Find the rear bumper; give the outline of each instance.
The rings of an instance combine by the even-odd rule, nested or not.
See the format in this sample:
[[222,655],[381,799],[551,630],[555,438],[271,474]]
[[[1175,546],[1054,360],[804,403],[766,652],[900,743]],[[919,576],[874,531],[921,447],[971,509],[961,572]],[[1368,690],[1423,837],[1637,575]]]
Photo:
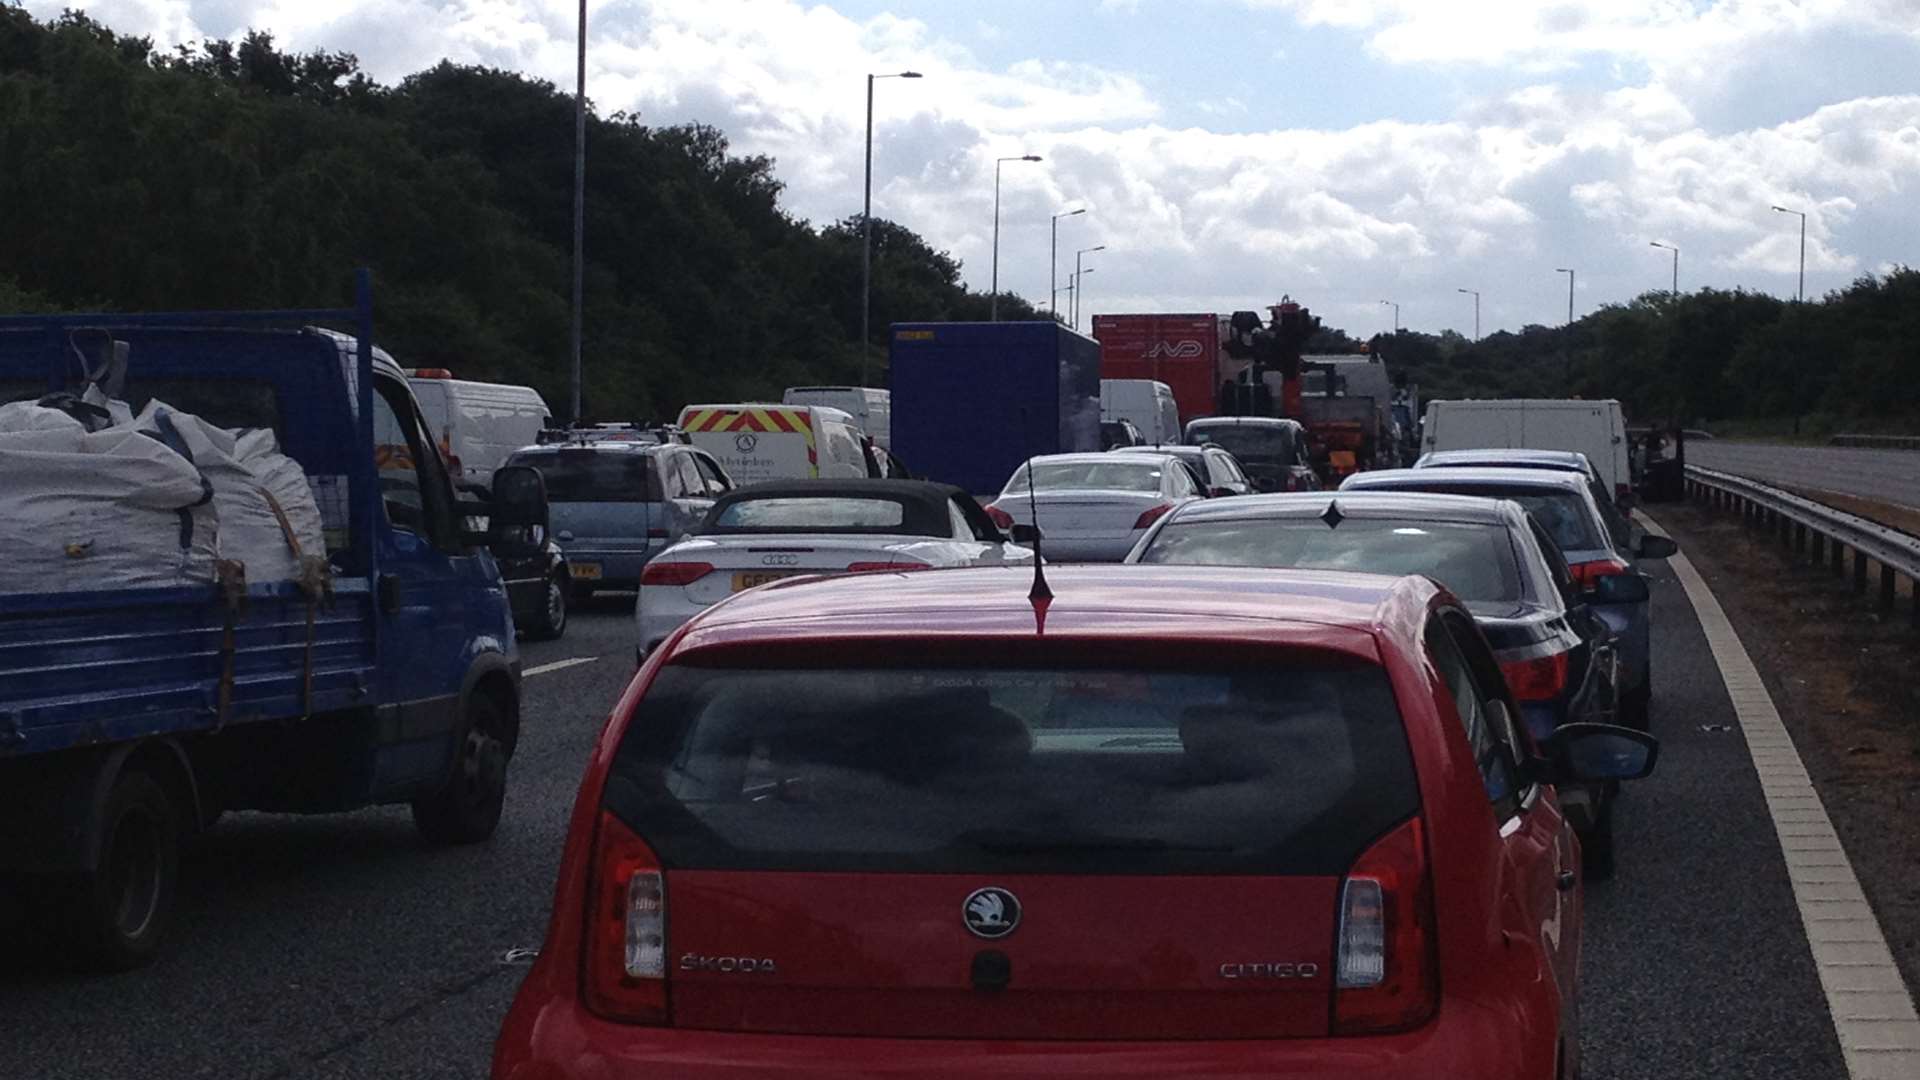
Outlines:
[[641,588],[636,603],[636,630],[638,655],[645,655],[682,625],[704,610],[707,606],[688,599],[685,588],[678,586],[648,586]]
[[1097,562],[1122,562],[1146,530],[1135,530],[1123,537],[1094,539],[1062,538],[1057,539],[1044,536],[1040,546],[1043,556],[1048,563]]
[[1444,1006],[1441,1017],[1413,1034],[1359,1038],[1202,1042],[1037,1042],[903,1039],[738,1034],[637,1027],[603,1021],[570,1003],[526,1010],[518,1002],[495,1049],[493,1080],[552,1080],[672,1077],[683,1080],[876,1078],[1030,1080],[1061,1078],[1160,1078],[1174,1076],[1317,1080],[1553,1080],[1556,1048],[1550,1038],[1527,1044],[1512,1024],[1488,1010],[1456,1004]]

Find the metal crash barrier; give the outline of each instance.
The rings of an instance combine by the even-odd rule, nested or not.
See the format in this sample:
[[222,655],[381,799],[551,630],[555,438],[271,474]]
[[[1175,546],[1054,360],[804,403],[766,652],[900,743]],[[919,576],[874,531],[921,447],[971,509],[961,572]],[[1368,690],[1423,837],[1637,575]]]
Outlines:
[[1846,555],[1851,550],[1853,589],[1859,595],[1868,592],[1868,562],[1880,565],[1877,608],[1888,613],[1895,607],[1897,578],[1908,578],[1914,626],[1920,627],[1920,537],[1826,505],[1752,479],[1689,465],[1685,471],[1687,496],[1705,501],[1711,508],[1740,512],[1744,526],[1778,536],[1780,544],[1797,557],[1829,567],[1835,578],[1846,574]]

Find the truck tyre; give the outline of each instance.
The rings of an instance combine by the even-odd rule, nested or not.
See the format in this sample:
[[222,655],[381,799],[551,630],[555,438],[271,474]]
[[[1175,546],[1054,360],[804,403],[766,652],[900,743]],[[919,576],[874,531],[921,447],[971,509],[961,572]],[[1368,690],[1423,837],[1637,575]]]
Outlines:
[[438,845],[470,844],[484,841],[493,834],[501,814],[505,796],[507,767],[511,754],[510,718],[504,706],[486,693],[474,693],[467,704],[468,721],[450,779],[442,789],[431,796],[414,802],[411,808],[416,828],[428,842]]
[[526,636],[533,640],[552,640],[560,638],[564,633],[568,617],[568,605],[572,589],[569,581],[557,575],[547,579],[542,607],[528,628]]
[[102,815],[99,863],[93,871],[39,882],[35,898],[41,922],[51,931],[66,960],[84,970],[116,972],[137,968],[152,959],[166,934],[175,907],[183,816],[166,787],[148,771],[131,767],[116,779]]

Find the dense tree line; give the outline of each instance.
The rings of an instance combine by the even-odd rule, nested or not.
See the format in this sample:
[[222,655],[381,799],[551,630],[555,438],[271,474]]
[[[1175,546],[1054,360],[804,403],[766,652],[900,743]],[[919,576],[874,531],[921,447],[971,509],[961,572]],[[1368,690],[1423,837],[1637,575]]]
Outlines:
[[1797,303],[1750,292],[1709,289],[1677,296],[1664,292],[1646,294],[1629,303],[1604,306],[1567,327],[1528,326],[1517,333],[1497,332],[1475,344],[1453,332],[1431,335],[1407,331],[1372,342],[1396,367],[1396,378],[1418,383],[1423,397],[1583,396],[1620,398],[1631,417],[1660,423],[1744,421],[1743,426],[1820,435],[1851,426],[1920,430],[1920,271],[1900,267],[1882,277],[1867,276],[1817,302]]
[[[353,266],[373,266],[381,341],[406,363],[534,384],[558,410],[566,404],[574,127],[572,98],[549,83],[502,71],[443,63],[387,88],[370,79],[347,53],[288,54],[262,33],[165,51],[76,13],[43,23],[0,1],[0,311],[300,307],[345,303]],[[585,362],[588,414],[604,418],[669,416],[688,400],[763,396],[795,382],[853,380],[859,371],[860,222],[857,216],[818,229],[784,212],[770,158],[732,154],[723,133],[703,125],[651,127],[633,115],[589,116]],[[876,219],[872,324],[877,368],[890,321],[986,318],[988,297],[963,288],[959,263],[903,227]],[[1024,300],[1002,296],[1002,317],[1036,317]]]
[[[553,85],[509,72],[443,63],[388,88],[373,81],[343,52],[285,53],[265,33],[165,51],[75,13],[44,23],[0,0],[0,311],[308,306],[345,302],[351,267],[375,267],[381,341],[410,364],[447,367],[470,377],[532,382],[560,409],[566,403],[572,197],[573,101]],[[817,229],[783,211],[771,159],[731,154],[723,133],[703,125],[651,127],[632,115],[589,117],[586,328],[587,412],[601,418],[667,416],[688,400],[766,396],[795,381],[851,381],[859,374],[860,222],[856,216]],[[1591,313],[1569,327],[1530,326],[1476,341],[1407,331],[1372,341],[1426,397],[1610,395],[1642,419],[1920,426],[1920,272],[1900,268],[1804,305],[1746,292],[1653,293]],[[897,223],[874,222],[873,354],[878,372],[890,321],[986,318],[989,298],[962,286],[958,262]],[[1328,327],[1312,350],[1358,347],[1341,331]],[[1002,295],[1003,317],[1036,318],[1026,301]]]

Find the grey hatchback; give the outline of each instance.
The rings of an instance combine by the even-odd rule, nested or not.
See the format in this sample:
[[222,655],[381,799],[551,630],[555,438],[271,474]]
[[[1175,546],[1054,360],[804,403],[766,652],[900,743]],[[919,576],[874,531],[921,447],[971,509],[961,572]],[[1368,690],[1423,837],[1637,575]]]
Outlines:
[[566,556],[575,594],[585,596],[600,588],[634,589],[645,565],[652,556],[678,540],[702,520],[715,499],[734,487],[717,460],[691,445],[601,441],[531,447],[515,452],[507,463],[537,468],[547,484],[552,534]]

